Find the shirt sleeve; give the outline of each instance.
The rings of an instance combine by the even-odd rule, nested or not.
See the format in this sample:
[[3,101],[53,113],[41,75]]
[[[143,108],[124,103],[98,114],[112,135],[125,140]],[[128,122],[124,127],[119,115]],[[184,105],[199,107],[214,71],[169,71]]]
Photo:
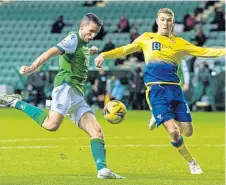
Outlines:
[[105,59],[114,59],[123,57],[132,53],[134,53],[140,50],[141,50],[141,48],[138,44],[134,44],[132,43],[133,44],[129,44],[125,46],[124,46],[111,50],[107,52],[103,52],[102,54]]
[[113,59],[120,58],[133,53],[140,51],[142,49],[140,45],[140,42],[145,39],[146,33],[145,33],[143,34],[136,39],[131,43],[127,45],[111,50],[107,52],[103,52],[102,55],[103,55],[105,59]]
[[226,49],[224,48],[209,48],[199,47],[194,45],[187,41],[183,40],[184,42],[184,49],[187,55],[188,54],[194,56],[205,57],[209,58],[222,56],[226,55]]
[[184,78],[184,84],[190,85],[189,84],[190,76],[189,72],[188,67],[185,60],[182,60],[181,66]]
[[74,53],[76,50],[78,43],[78,39],[76,34],[73,34],[69,35],[65,38],[59,43],[55,46],[62,51],[62,54],[67,53]]

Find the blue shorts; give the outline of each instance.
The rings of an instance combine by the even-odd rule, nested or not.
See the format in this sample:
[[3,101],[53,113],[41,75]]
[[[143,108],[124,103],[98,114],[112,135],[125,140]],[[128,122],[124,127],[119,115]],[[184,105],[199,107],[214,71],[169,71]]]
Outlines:
[[147,100],[150,105],[152,108],[152,112],[156,120],[157,126],[157,128],[160,124],[165,122],[171,119],[174,119],[181,122],[192,122],[192,120],[189,108],[187,103],[184,97],[184,93],[179,85],[159,84],[154,84],[156,85],[151,85],[151,87],[149,91],[147,91]]

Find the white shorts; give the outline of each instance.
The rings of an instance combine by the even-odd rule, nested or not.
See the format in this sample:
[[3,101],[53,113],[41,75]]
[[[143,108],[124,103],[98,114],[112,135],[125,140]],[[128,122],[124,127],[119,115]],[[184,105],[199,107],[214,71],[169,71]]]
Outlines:
[[78,125],[79,122],[82,116],[87,112],[94,114],[94,112],[86,102],[83,95],[75,88],[66,83],[63,84],[54,88],[52,92],[52,97],[51,106],[50,110],[61,114],[64,116],[68,115],[71,120]]

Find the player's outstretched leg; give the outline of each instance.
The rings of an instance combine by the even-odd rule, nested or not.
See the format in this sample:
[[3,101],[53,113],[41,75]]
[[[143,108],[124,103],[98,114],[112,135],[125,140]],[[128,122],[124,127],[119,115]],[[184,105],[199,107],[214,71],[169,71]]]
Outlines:
[[10,106],[11,107],[15,106],[14,104],[18,101],[20,101],[22,99],[20,95],[16,94],[9,95],[5,94],[0,94],[0,105]]
[[20,100],[22,99],[20,95],[16,94],[8,95],[4,94],[0,94],[0,104],[5,105],[12,107],[13,107],[24,112],[25,113],[34,120],[41,126],[43,126],[42,125],[47,117],[48,117],[48,114],[41,109],[39,109],[39,108]]
[[151,120],[150,118],[148,126],[150,130],[154,130],[156,127],[156,120],[153,114],[152,113]]
[[34,120],[36,123],[44,128],[49,131],[57,131],[60,126],[60,125],[64,118],[63,114],[59,113],[55,111],[50,111],[48,115],[44,110],[27,103],[23,101],[21,101],[21,96],[17,94],[8,95],[4,94],[0,94],[0,104],[4,105],[8,105],[22,111]]
[[123,179],[125,178],[115,173],[108,168],[106,162],[106,152],[105,147],[104,136],[102,130],[100,126],[96,120],[93,114],[89,112],[86,112],[81,118],[79,122],[79,127],[87,133],[91,138],[90,145],[91,143],[91,151],[96,164],[97,171],[97,178],[102,179]]
[[203,173],[200,167],[196,161],[192,156],[188,148],[184,142],[183,138],[180,134],[179,128],[178,127],[173,119],[167,121],[163,124],[167,131],[170,135],[171,139],[171,143],[178,151],[182,156],[188,163],[190,168],[191,174],[201,174]]

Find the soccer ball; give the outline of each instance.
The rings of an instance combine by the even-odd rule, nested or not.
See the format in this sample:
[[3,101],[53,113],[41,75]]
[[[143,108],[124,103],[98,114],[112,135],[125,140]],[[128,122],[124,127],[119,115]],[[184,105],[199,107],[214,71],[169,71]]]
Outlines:
[[117,124],[123,121],[125,117],[126,113],[126,111],[127,111],[125,106],[122,102],[115,100],[111,100],[113,101],[108,102],[105,106],[103,110],[103,114],[105,119],[109,122],[113,124]]

